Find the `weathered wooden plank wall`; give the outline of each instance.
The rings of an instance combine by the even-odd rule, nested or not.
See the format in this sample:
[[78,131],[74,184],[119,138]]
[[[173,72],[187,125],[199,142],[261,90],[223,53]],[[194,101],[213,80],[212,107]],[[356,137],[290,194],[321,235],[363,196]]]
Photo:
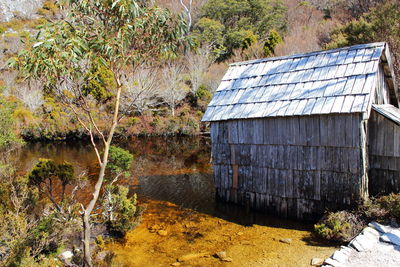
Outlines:
[[212,154],[217,195],[222,200],[250,206],[254,208],[269,211],[285,217],[303,218],[312,217],[323,212],[327,207],[332,209],[352,205],[362,196],[361,186],[363,177],[360,133],[361,116],[357,114],[324,115],[236,120],[211,122]]
[[369,143],[368,151],[369,149],[369,191],[371,195],[387,194],[393,192],[400,192],[400,126],[399,126],[379,113],[373,110],[370,117],[368,126],[369,137],[368,135]]

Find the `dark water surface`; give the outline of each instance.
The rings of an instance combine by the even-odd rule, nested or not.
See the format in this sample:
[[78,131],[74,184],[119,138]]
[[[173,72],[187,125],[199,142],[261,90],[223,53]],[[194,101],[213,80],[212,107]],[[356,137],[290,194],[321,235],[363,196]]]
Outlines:
[[[208,137],[147,137],[145,138],[134,138],[117,143],[118,145],[130,151],[134,156],[134,161],[131,170],[131,177],[120,182],[129,187],[131,191],[137,193],[142,200],[151,199],[168,201],[180,206],[216,216],[245,225],[258,224],[274,226],[286,228],[309,229],[310,225],[280,219],[255,212],[250,212],[240,207],[216,202],[215,197],[215,191],[213,182],[212,169],[210,162],[211,142]],[[91,145],[86,142],[72,142],[48,143],[31,143],[22,148],[18,155],[18,170],[22,173],[28,171],[35,165],[39,158],[51,158],[58,162],[66,161],[74,165],[77,176],[83,172],[94,177],[98,171],[98,164]],[[88,191],[81,196],[82,198],[91,196]]]
[[[212,173],[210,162],[210,139],[203,137],[172,137],[167,138],[154,137],[134,138],[117,143],[118,145],[128,150],[134,155],[134,159],[131,170],[131,177],[121,182],[128,186],[132,191],[144,197],[172,202],[183,207],[209,212],[213,209],[214,201],[214,191]],[[21,149],[18,155],[17,167],[21,174],[30,170],[37,162],[39,158],[51,158],[58,162],[68,162],[74,165],[76,176],[83,172],[94,177],[98,171],[98,164],[91,145],[85,142],[73,141],[75,142],[43,143],[29,143]]]

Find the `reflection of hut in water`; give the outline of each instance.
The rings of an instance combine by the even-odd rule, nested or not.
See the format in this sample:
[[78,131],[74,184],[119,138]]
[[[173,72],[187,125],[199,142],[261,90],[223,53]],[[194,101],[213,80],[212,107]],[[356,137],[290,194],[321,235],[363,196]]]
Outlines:
[[212,154],[217,197],[225,201],[249,205],[254,208],[269,211],[285,217],[306,218],[322,213],[326,208],[334,209],[351,206],[371,193],[384,193],[400,190],[400,115],[397,91],[389,49],[386,43],[374,43],[331,50],[231,64],[208,108],[202,120],[211,122]]

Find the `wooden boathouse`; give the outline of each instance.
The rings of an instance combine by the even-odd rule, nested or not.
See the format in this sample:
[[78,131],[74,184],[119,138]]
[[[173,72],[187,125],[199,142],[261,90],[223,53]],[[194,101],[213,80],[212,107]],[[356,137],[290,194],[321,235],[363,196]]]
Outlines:
[[282,216],[302,219],[313,218],[328,209],[333,210],[352,206],[371,193],[376,194],[400,191],[400,115],[398,95],[389,48],[386,43],[372,43],[331,50],[236,63],[230,66],[203,117],[203,121],[210,122],[212,145],[212,159],[217,197],[221,200],[248,206]]

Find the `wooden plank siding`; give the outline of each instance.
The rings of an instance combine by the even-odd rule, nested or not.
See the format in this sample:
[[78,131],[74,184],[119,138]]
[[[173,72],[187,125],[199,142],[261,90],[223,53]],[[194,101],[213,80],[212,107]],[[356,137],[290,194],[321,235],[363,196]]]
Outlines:
[[368,125],[369,141],[368,151],[369,155],[369,191],[371,195],[376,195],[387,194],[393,192],[400,192],[400,126],[374,110],[372,110]]
[[[211,123],[212,151],[212,159],[218,198],[224,201],[233,202],[286,217],[299,218],[303,219],[312,218],[324,212],[327,208],[336,209],[350,206],[356,203],[364,194],[366,189],[362,186],[367,178],[362,169],[362,145],[360,130],[361,114],[330,114],[320,115],[220,121]],[[233,185],[234,179],[237,184]]]

